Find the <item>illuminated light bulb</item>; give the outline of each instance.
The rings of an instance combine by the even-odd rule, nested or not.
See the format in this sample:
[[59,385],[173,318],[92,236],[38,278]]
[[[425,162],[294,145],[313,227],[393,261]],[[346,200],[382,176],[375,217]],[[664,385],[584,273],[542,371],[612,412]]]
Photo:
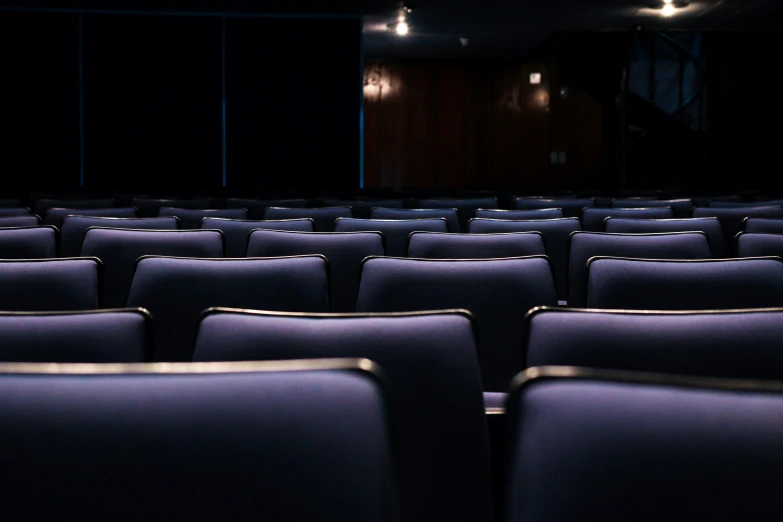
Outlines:
[[396,27],[396,33],[401,36],[403,36],[407,35],[409,31],[409,27],[407,23],[403,21],[399,23],[398,23]]
[[668,17],[669,17],[675,14],[676,10],[676,8],[670,3],[666,3],[663,7],[661,12],[663,16]]

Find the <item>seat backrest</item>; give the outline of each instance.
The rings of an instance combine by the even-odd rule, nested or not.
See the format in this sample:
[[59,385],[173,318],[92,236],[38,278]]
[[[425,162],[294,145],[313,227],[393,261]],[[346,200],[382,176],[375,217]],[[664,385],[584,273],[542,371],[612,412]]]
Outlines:
[[75,258],[71,259],[0,260],[0,310],[25,312],[90,310],[102,307],[100,296],[102,288],[102,264],[97,258]]
[[783,234],[783,219],[759,218],[745,218],[743,221],[743,232],[754,233]]
[[373,208],[370,215],[370,219],[377,220],[410,220],[419,219],[442,218],[446,219],[448,226],[448,231],[457,233],[462,231],[457,208],[445,209],[409,209]]
[[407,255],[414,258],[429,259],[468,259],[522,257],[540,255],[546,255],[546,251],[544,239],[540,232],[528,232],[497,234],[459,234],[424,232],[413,232],[410,237]]
[[126,306],[136,261],[142,256],[153,255],[163,255],[187,257],[222,258],[224,249],[222,232],[215,230],[161,230],[115,229],[92,227],[86,231],[82,248],[82,255],[89,255],[97,257],[103,261],[105,272],[105,282],[104,303],[107,308],[121,308]]
[[161,257],[143,257],[138,261],[128,297],[128,307],[143,307],[152,313],[156,320],[155,361],[188,361],[192,359],[195,336],[201,312],[212,307],[226,307],[295,312],[329,312],[327,259],[322,256],[301,256],[297,257],[257,259],[204,259]]
[[92,227],[96,227],[120,229],[178,230],[178,219],[174,217],[138,218],[112,218],[77,216],[67,216],[63,222],[60,237],[60,249],[62,257],[72,257],[81,255],[82,246],[87,230]]
[[34,227],[40,225],[40,218],[35,215],[20,215],[18,216],[8,216],[4,217],[0,216],[0,228]]
[[532,307],[557,304],[551,268],[548,259],[544,256],[520,258],[467,260],[433,260],[389,258],[368,258],[363,263],[357,311],[375,313],[421,311],[458,308],[469,310],[477,320],[479,336],[479,358],[484,389],[488,391],[507,391],[510,380],[522,367],[521,352],[522,318]]
[[778,509],[777,496],[779,481],[775,478],[783,461],[783,396],[780,382],[719,379],[560,367],[532,368],[518,378],[509,398],[507,412],[510,428],[510,456],[506,521],[561,522],[576,520],[679,520],[716,520],[759,519]]
[[114,203],[113,199],[39,199],[34,203],[33,213],[37,215],[45,217],[49,209],[56,208],[81,209],[105,209],[114,207]]
[[152,316],[144,309],[123,309],[119,310],[95,310],[84,312],[0,312],[0,362],[91,363],[135,363],[149,361],[152,353]]
[[583,230],[591,232],[603,232],[605,219],[612,217],[622,217],[638,219],[672,219],[674,216],[671,208],[667,207],[655,207],[653,208],[585,208],[583,212],[582,221]]
[[608,217],[605,222],[605,232],[610,233],[638,234],[683,232],[703,232],[707,237],[713,257],[724,258],[728,256],[728,251],[724,241],[722,228],[719,220],[715,217],[675,219],[634,219],[615,217]]
[[706,235],[701,232],[691,232],[660,234],[615,234],[584,232],[576,232],[571,235],[569,247],[569,307],[584,307],[587,300],[587,267],[589,259],[599,256],[607,256],[650,259],[711,259],[711,252]]
[[230,198],[225,200],[225,207],[230,209],[243,208],[248,212],[247,217],[251,220],[263,220],[266,208],[271,207],[296,208],[308,208],[308,201],[305,199],[265,200],[236,198]]
[[382,233],[385,241],[385,251],[387,256],[402,257],[407,256],[409,237],[411,233],[419,231],[432,232],[448,232],[448,225],[445,218],[416,219],[406,220],[388,220],[372,219],[364,220],[339,218],[335,224],[335,232],[361,232],[374,231]]
[[719,201],[712,201],[708,204],[710,208],[744,208],[751,207],[774,206],[783,206],[783,200],[771,200],[769,201],[743,202]]
[[123,208],[93,208],[89,209],[57,208],[52,208],[48,210],[44,218],[44,224],[51,225],[61,228],[64,220],[68,216],[74,215],[85,216],[123,218],[136,218],[137,210],[133,207],[127,207]]
[[335,312],[355,312],[362,261],[369,256],[384,256],[384,239],[380,232],[323,233],[317,232],[295,232],[264,230],[254,230],[248,238],[247,257],[278,257],[308,255],[323,255],[328,259],[329,277],[329,291],[330,311]]
[[720,220],[724,236],[724,242],[730,250],[729,255],[736,255],[736,247],[734,239],[738,233],[742,231],[743,225],[745,218],[753,217],[770,218],[783,218],[783,207],[777,206],[762,206],[760,207],[722,208],[704,208],[702,207],[693,209],[693,217],[697,218],[702,217],[715,217]]
[[20,203],[18,199],[14,198],[0,198],[0,208],[9,208],[18,207]]
[[296,232],[314,232],[314,221],[310,218],[294,219],[275,221],[253,220],[237,220],[221,218],[204,218],[202,222],[202,228],[221,230],[225,238],[225,258],[237,258],[246,257],[249,236],[252,231],[257,229],[270,230],[282,230]]
[[52,226],[32,226],[34,227],[0,228],[0,259],[43,259],[56,257],[57,229]]
[[738,246],[738,258],[774,256],[783,258],[783,235],[777,234],[747,233],[742,232],[738,234],[736,239]]
[[401,199],[388,199],[356,200],[346,200],[327,198],[323,198],[320,202],[320,206],[327,207],[331,207],[350,206],[353,210],[353,217],[364,219],[371,219],[371,214],[373,208],[390,208],[403,209],[405,200]]
[[483,208],[487,209],[494,208],[499,208],[498,198],[493,196],[491,197],[469,198],[460,198],[454,199],[450,198],[416,199],[416,208],[424,209],[445,208],[456,208],[458,212],[461,230],[466,230],[468,221],[473,217],[474,212],[478,209]]
[[688,261],[625,259],[595,257],[588,264],[588,293],[587,306],[593,308],[643,310],[690,310],[758,308],[783,306],[783,261],[779,258],[755,258]]
[[490,209],[479,209],[475,211],[474,218],[481,219],[516,220],[530,220],[559,219],[565,217],[561,208],[552,208],[550,209],[514,210]]
[[159,210],[159,217],[177,217],[179,220],[179,226],[183,229],[198,229],[202,228],[202,221],[206,218],[214,218],[237,219],[242,220],[247,218],[247,210],[243,208],[239,209],[186,209],[178,208],[164,207]]
[[131,200],[132,206],[138,208],[138,217],[157,217],[161,208],[167,207],[183,209],[207,209],[211,208],[211,202],[210,198],[185,199],[163,198],[156,198],[138,197]]
[[779,349],[783,341],[783,309],[678,312],[610,310],[603,311],[556,308],[538,308],[526,316],[526,366],[574,366],[634,371],[751,379],[783,379],[783,351]]
[[692,200],[688,199],[665,200],[645,199],[617,199],[612,202],[612,208],[641,208],[664,207],[671,207],[675,218],[690,218],[694,206]]
[[391,400],[398,414],[392,427],[398,438],[397,455],[402,520],[465,520],[489,522],[491,510],[489,448],[483,411],[482,392],[472,318],[463,311],[425,312],[408,314],[370,315],[309,315],[215,309],[207,312],[201,322],[195,348],[194,361],[235,361],[346,357],[365,357],[377,362],[383,370]]
[[26,207],[10,207],[4,208],[0,207],[0,217],[8,217],[27,216],[31,215],[31,209]]
[[568,299],[568,248],[570,237],[573,232],[582,230],[579,218],[565,218],[561,219],[517,221],[474,219],[470,221],[468,232],[474,234],[493,233],[528,232],[540,232],[544,237],[547,254],[552,264],[559,301],[565,303]]
[[578,198],[556,199],[528,198],[514,198],[513,202],[515,210],[549,209],[554,208],[560,208],[566,217],[574,217],[578,218],[582,216],[583,209],[595,207],[595,202],[593,198]]
[[[4,461],[14,472],[15,494],[6,499],[5,508],[43,521],[71,516],[96,520],[122,507],[123,517],[132,520],[226,520],[388,522],[394,519],[393,442],[384,384],[377,367],[367,359],[261,363],[87,365],[0,364],[0,443],[8,453]],[[90,492],[90,502],[74,492]],[[35,502],[41,495],[47,502]]]
[[339,218],[350,218],[354,216],[351,207],[300,208],[267,207],[264,216],[264,220],[282,220],[308,218],[313,219],[315,226],[315,231],[320,232],[331,232],[335,231],[335,221]]

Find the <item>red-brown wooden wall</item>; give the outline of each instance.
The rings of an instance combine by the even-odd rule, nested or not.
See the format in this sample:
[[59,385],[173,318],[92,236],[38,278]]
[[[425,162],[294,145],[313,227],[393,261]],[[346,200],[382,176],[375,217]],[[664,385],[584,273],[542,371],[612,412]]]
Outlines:
[[[453,188],[460,190],[468,188],[569,188],[583,183],[583,175],[602,160],[602,108],[599,103],[573,87],[561,84],[557,70],[544,64],[439,63],[438,62],[368,63],[365,69],[365,187]],[[554,151],[566,151],[566,164],[551,164],[550,155]],[[542,73],[541,85],[532,85],[529,79],[532,72]],[[561,87],[568,87],[568,98],[561,98]]]

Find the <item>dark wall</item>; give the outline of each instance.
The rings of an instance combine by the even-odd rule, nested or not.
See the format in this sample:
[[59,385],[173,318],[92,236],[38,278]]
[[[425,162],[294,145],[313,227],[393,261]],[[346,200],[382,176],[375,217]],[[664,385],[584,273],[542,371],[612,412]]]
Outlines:
[[745,187],[783,190],[783,180],[781,174],[781,134],[780,125],[783,120],[783,100],[779,92],[779,49],[783,48],[783,32],[744,32],[714,33],[707,35],[710,145],[709,150],[709,171],[705,173],[704,182],[725,185],[733,179],[740,179]]
[[[429,62],[369,63],[365,69],[365,182],[367,187],[468,188],[502,189],[507,188],[542,189],[585,185],[584,174],[601,161],[603,150],[602,122],[603,117],[601,104],[565,79],[555,63]],[[552,152],[565,152],[565,163],[552,163]],[[529,82],[531,72],[541,72],[542,84],[534,85]],[[567,88],[566,96],[561,95],[562,88]]]
[[142,16],[86,15],[83,22],[84,67],[85,157],[86,187],[91,190],[108,189],[131,191],[159,190],[169,193],[187,185],[196,190],[218,189],[221,185],[222,141],[221,22],[220,18]]
[[260,192],[275,188],[358,187],[360,174],[360,74],[361,26],[359,18],[239,17],[118,14],[53,14],[0,12],[0,192],[27,190],[62,191],[128,191],[165,194],[211,192],[222,189]]
[[79,186],[80,174],[79,149],[79,82],[78,65],[79,45],[78,16],[67,14],[0,14],[0,193],[26,189],[41,190],[61,190]]
[[261,188],[297,188],[304,184],[312,188],[357,188],[359,184],[361,82],[360,69],[360,26],[356,20],[344,20],[268,19],[236,18],[227,20],[226,63],[227,95],[227,161],[229,186],[252,191]]

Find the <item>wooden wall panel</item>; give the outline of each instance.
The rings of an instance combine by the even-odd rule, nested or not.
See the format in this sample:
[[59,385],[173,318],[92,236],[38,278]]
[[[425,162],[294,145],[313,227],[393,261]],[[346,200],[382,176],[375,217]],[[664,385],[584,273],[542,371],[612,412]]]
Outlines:
[[[582,182],[583,174],[600,161],[602,152],[602,108],[600,104],[572,86],[568,86],[568,97],[564,99],[559,96],[562,85],[557,70],[542,63],[523,64],[403,62],[403,63],[367,63],[365,74],[365,187],[466,189],[471,188],[517,189],[521,188],[538,189],[566,188]],[[551,164],[551,151],[565,151],[567,163]],[[542,84],[531,85],[529,80],[531,72],[541,72]]]

